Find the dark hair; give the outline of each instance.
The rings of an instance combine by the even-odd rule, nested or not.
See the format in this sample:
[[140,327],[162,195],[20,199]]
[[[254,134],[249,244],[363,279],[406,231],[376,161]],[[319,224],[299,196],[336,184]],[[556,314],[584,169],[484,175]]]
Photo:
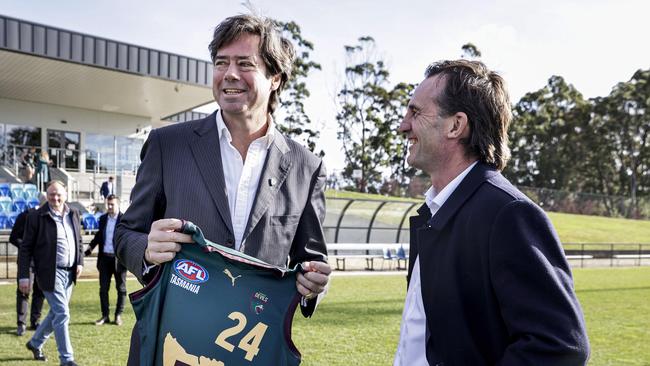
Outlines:
[[114,194],[111,194],[106,197],[106,201],[109,201],[114,199],[118,201],[118,202],[120,201],[119,197]]
[[481,61],[460,60],[436,62],[428,66],[425,72],[426,78],[441,74],[445,82],[444,90],[439,93],[435,101],[440,109],[442,116],[450,116],[460,111],[467,115],[470,128],[470,137],[461,141],[466,147],[466,152],[470,155],[478,157],[480,161],[492,165],[500,170],[504,169],[510,157],[507,131],[512,117],[511,106],[504,79],[497,73],[489,70]]
[[272,20],[264,17],[252,15],[238,15],[227,18],[215,27],[213,38],[209,45],[212,61],[214,64],[217,52],[220,48],[229,44],[245,34],[256,35],[260,37],[260,47],[259,52],[267,70],[268,76],[281,75],[279,87],[271,93],[268,108],[268,113],[273,113],[277,107],[280,93],[291,76],[293,65],[295,58],[295,51],[293,46],[290,41],[282,36],[276,23]]

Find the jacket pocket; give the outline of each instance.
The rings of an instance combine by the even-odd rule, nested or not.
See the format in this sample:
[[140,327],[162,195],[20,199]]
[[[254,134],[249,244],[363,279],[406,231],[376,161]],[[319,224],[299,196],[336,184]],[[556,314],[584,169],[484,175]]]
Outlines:
[[296,225],[298,224],[300,219],[300,215],[280,215],[278,216],[271,216],[270,221],[271,226],[289,226]]

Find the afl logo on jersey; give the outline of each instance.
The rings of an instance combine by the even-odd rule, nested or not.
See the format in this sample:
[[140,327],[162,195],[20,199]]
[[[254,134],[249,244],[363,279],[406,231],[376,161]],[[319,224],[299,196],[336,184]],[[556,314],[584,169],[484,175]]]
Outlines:
[[196,284],[207,282],[209,275],[205,268],[193,261],[185,259],[179,259],[174,262],[174,270],[178,276],[189,282]]

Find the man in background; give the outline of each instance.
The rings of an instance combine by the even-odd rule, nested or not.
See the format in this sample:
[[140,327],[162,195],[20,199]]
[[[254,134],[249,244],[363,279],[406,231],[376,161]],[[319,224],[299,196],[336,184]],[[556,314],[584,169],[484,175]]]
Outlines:
[[[30,330],[34,330],[38,327],[44,300],[44,295],[34,278],[33,271],[33,260],[30,264],[30,279],[32,291],[32,299],[30,313]],[[27,311],[29,303],[29,292],[25,295],[17,285],[16,294],[17,324],[17,328],[16,335],[23,336],[26,330]],[[20,253],[19,248],[23,241],[26,220],[28,213],[35,211],[38,208],[29,208],[18,215],[10,233],[9,242],[18,248],[18,253]],[[46,195],[41,192],[39,195],[39,207],[43,205],[47,200]],[[18,262],[21,262],[18,256]]]
[[68,206],[66,188],[62,182],[55,180],[49,183],[47,190],[47,203],[27,216],[24,239],[20,247],[18,272],[19,288],[24,294],[29,293],[29,274],[30,262],[34,261],[34,275],[50,307],[48,314],[38,327],[26,346],[32,353],[35,360],[47,360],[41,348],[53,332],[54,333],[61,366],[76,366],[68,328],[70,319],[69,306],[73,285],[83,269],[83,257],[79,214],[77,210]]
[[94,248],[99,244],[99,251],[97,259],[97,267],[99,274],[99,281],[100,287],[99,291],[100,299],[100,304],[102,317],[95,322],[96,325],[102,325],[110,322],[109,315],[109,291],[112,277],[115,277],[115,283],[117,291],[117,301],[114,320],[116,325],[122,325],[122,321],[121,314],[123,313],[126,295],[126,269],[120,262],[116,260],[113,242],[115,228],[122,216],[119,197],[112,195],[107,195],[106,200],[107,212],[99,217],[99,228],[84,254],[90,256]]
[[110,195],[116,194],[115,193],[115,189],[113,180],[114,180],[112,176],[109,176],[108,180],[103,182],[100,188],[100,195],[105,199]]

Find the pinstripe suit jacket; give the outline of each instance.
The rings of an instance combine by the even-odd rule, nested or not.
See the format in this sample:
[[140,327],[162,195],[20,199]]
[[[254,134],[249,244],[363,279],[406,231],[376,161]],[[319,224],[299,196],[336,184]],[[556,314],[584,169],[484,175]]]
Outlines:
[[[215,113],[203,119],[152,130],[141,152],[141,164],[131,196],[131,204],[116,228],[115,236],[116,252],[119,259],[141,282],[145,282],[142,275],[144,252],[147,245],[147,238],[152,222],[162,218],[177,218],[191,221],[199,226],[209,240],[234,249],[234,236],[224,178]],[[274,140],[269,149],[254,202],[242,240],[243,252],[273,265],[292,266],[303,261],[326,261],[326,248],[322,226],[325,213],[324,186],[326,175],[322,161],[302,146],[277,131]],[[309,306],[302,313],[310,314]]]

